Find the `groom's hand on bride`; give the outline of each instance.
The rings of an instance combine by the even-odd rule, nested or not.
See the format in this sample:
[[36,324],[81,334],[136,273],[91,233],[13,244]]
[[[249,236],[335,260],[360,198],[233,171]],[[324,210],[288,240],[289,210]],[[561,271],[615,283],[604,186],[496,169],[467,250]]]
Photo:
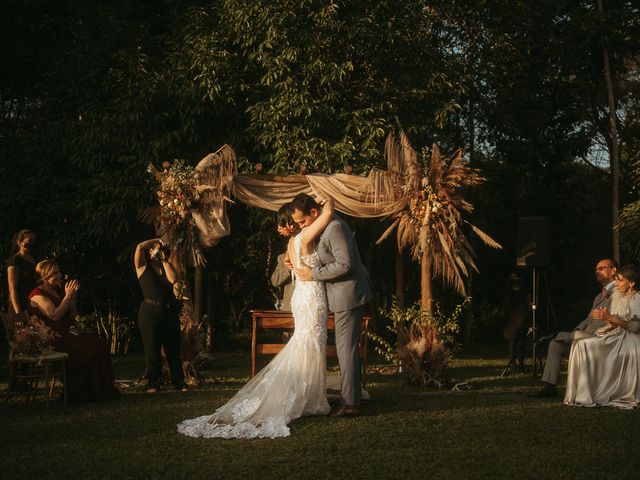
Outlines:
[[310,267],[306,266],[303,266],[300,268],[293,269],[299,279],[300,279],[304,281],[308,281],[312,280],[312,271]]
[[286,252],[284,257],[283,260],[284,265],[290,270],[293,270],[293,265],[289,257],[289,256],[288,252]]

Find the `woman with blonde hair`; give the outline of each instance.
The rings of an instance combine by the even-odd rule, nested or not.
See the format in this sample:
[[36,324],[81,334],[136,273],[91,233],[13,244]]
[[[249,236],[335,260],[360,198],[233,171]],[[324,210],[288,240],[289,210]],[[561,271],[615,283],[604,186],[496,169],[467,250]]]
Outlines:
[[78,332],[74,326],[76,314],[76,295],[80,286],[76,280],[70,280],[63,285],[61,269],[54,260],[45,260],[38,263],[35,270],[39,280],[38,286],[29,293],[29,312],[44,322],[55,334],[54,350],[68,353],[67,372],[67,387],[69,403],[79,403],[117,398],[120,394],[115,385],[109,350],[107,346],[99,337]]

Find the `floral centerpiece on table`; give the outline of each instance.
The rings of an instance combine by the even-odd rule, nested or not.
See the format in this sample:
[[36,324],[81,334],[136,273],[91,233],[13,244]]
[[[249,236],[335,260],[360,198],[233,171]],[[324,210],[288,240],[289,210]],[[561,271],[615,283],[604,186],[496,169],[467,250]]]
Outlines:
[[13,354],[40,355],[52,351],[55,338],[53,331],[40,320],[35,317],[31,317],[31,320],[25,325],[16,329],[13,344]]

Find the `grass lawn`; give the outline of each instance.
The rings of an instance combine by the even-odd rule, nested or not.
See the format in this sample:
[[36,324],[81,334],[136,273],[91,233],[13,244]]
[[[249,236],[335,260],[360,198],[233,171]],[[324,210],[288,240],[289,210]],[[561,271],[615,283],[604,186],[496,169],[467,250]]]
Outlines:
[[[640,412],[605,408],[577,408],[564,406],[560,400],[539,400],[526,397],[538,387],[538,381],[529,374],[499,378],[505,359],[494,356],[501,348],[460,352],[451,369],[455,381],[468,381],[472,388],[463,392],[441,391],[403,387],[401,378],[394,374],[370,373],[368,386],[373,400],[363,408],[364,416],[354,419],[334,419],[326,417],[308,417],[292,422],[290,437],[282,439],[232,440],[193,439],[177,434],[175,426],[180,420],[213,412],[243,384],[249,371],[249,356],[241,351],[215,355],[215,380],[185,394],[166,389],[154,396],[130,389],[117,401],[71,407],[61,413],[55,404],[48,416],[42,403],[0,403],[0,479],[28,478],[32,479],[223,478],[306,478],[321,479],[418,478],[611,479],[640,478]],[[117,378],[136,378],[143,370],[141,356],[114,358]],[[6,367],[0,374],[6,389]]]

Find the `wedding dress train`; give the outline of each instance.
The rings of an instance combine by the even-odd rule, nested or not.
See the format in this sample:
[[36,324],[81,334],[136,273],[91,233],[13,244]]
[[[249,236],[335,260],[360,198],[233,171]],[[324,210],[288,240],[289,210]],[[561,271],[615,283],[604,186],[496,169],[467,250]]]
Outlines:
[[[296,279],[291,304],[295,327],[293,335],[285,346],[264,369],[252,379],[227,403],[212,414],[186,420],[178,425],[178,431],[186,436],[211,438],[273,438],[290,436],[288,425],[291,421],[304,415],[327,414],[330,410],[326,395],[326,327],[328,310],[324,283],[316,281],[301,281]],[[300,258],[300,234],[294,240],[296,257],[292,262],[298,267],[303,262],[312,267],[320,263],[316,254]]]

